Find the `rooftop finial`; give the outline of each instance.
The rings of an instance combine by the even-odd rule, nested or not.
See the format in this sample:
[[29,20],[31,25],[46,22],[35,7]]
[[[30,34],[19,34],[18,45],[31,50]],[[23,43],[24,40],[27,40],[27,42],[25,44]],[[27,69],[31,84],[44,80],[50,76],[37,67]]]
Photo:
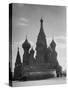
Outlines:
[[18,50],[19,52],[19,48],[18,46]]
[[55,37],[53,33],[52,39],[54,42]]
[[54,40],[54,34],[52,37],[52,40]]
[[26,41],[27,39],[27,34],[26,36]]
[[27,36],[26,34],[26,39],[24,39],[28,42]]
[[43,22],[42,16],[40,21]]
[[43,28],[43,21],[42,16],[40,20],[41,28],[42,30]]

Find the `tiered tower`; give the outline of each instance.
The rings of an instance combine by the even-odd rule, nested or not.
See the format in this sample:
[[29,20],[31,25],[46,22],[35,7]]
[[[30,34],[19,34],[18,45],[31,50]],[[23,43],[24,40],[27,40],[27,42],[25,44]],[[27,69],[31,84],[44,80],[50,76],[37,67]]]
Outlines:
[[61,76],[62,68],[59,64],[57,58],[57,53],[55,49],[56,48],[56,44],[54,40],[55,39],[53,39],[50,45],[52,50],[51,55],[51,62],[53,65],[54,69],[56,69],[57,77]]
[[51,61],[55,66],[58,62],[57,61],[57,52],[55,51],[56,45],[55,41],[53,39],[50,45],[52,51],[51,54]]
[[27,39],[27,36],[26,39],[22,45],[23,50],[24,48],[23,60],[23,65],[28,65],[29,63],[29,56],[30,58],[29,50],[31,46]]
[[16,60],[15,65],[15,67],[19,66],[21,63],[21,59],[19,51],[19,48],[18,48]]
[[21,72],[22,67],[21,58],[20,57],[19,48],[18,48],[16,60],[15,64],[14,73],[14,79],[19,80],[20,80],[21,76],[21,74],[22,70]]
[[41,17],[40,24],[40,31],[38,35],[36,46],[36,56],[37,64],[40,64],[45,62],[45,54],[47,49],[47,45],[46,38],[43,28],[43,19]]

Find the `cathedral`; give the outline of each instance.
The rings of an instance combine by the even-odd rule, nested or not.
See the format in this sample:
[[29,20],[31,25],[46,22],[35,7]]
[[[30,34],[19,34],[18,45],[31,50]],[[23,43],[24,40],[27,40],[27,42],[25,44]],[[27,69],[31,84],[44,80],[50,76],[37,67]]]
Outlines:
[[22,59],[23,62],[21,62],[20,54],[19,52],[19,48],[18,48],[16,60],[15,64],[14,73],[14,79],[17,80],[30,80],[41,79],[45,79],[51,77],[55,76],[54,75],[53,71],[54,72],[56,72],[56,77],[60,77],[61,76],[62,68],[59,64],[58,60],[57,59],[57,53],[55,49],[56,48],[56,44],[53,38],[53,40],[52,40],[49,47],[47,47],[47,43],[46,36],[44,32],[43,25],[43,20],[41,17],[40,24],[40,29],[37,39],[36,46],[35,51],[36,49],[36,55],[34,58],[34,54],[35,52],[33,48],[31,48],[31,45],[28,40],[26,36],[26,38],[23,44],[22,43],[22,47],[24,51],[24,53],[22,57],[23,57],[23,61]]

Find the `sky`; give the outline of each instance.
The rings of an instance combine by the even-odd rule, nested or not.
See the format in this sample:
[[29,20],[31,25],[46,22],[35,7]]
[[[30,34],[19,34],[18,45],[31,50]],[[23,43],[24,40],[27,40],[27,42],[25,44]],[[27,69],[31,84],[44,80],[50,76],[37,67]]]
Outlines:
[[47,41],[47,43],[48,47],[51,42],[53,38],[54,38],[54,39],[56,43],[56,51],[58,55],[57,58],[60,65],[62,66],[63,70],[66,69],[66,7],[62,6],[53,6],[43,5],[39,5],[23,4],[13,4],[12,15],[12,71],[13,71],[16,58],[18,48],[19,46],[19,49],[22,62],[23,60],[23,56],[24,50],[23,52],[22,44],[25,40],[26,38],[26,34],[28,39],[28,40],[33,48],[35,49],[35,45],[37,41],[37,37],[40,30],[40,20],[42,16],[43,22],[43,26]]

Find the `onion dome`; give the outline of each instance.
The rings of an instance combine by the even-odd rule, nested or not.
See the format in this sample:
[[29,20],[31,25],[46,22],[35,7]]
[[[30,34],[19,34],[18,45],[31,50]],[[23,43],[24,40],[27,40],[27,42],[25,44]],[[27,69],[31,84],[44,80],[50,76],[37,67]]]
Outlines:
[[50,43],[51,48],[55,48],[56,46],[56,44],[54,40],[52,40],[51,45]]
[[31,46],[27,39],[27,36],[26,39],[22,45],[22,48],[28,50],[29,50],[29,49]]
[[49,47],[47,48],[48,52],[50,52],[51,54],[52,50],[51,47]]
[[34,54],[32,53],[34,53],[33,47],[30,51],[30,53]]

